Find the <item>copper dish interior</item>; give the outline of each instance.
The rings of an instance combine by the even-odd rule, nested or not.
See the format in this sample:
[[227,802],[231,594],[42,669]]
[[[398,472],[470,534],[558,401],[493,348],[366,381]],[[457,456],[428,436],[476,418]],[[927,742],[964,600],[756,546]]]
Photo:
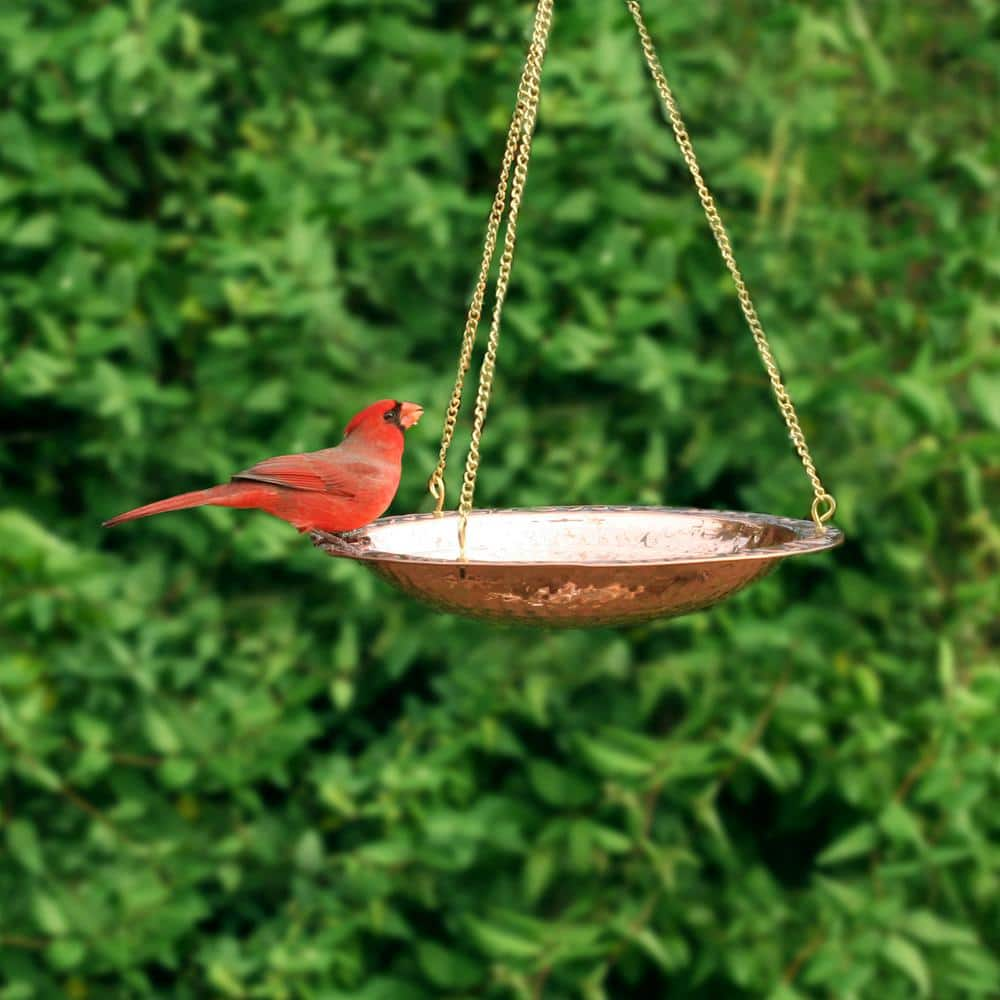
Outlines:
[[748,513],[669,508],[589,506],[472,511],[468,526],[467,562],[460,561],[455,512],[382,518],[364,529],[366,537],[349,546],[320,545],[332,554],[361,560],[402,591],[444,610],[480,618],[563,627],[624,624],[675,616],[710,606],[771,571],[783,557],[834,548],[844,537],[835,527],[819,532],[812,522]]

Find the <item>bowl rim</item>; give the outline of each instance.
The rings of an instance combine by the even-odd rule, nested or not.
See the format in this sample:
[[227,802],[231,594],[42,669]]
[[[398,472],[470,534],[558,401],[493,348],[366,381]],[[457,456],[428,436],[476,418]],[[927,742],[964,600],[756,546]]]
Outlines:
[[342,551],[328,550],[331,555],[337,555],[376,565],[394,563],[455,568],[466,567],[608,567],[694,565],[719,562],[775,560],[789,556],[824,551],[842,544],[845,534],[839,529],[829,525],[821,532],[812,521],[751,512],[658,506],[628,505],[578,505],[508,508],[475,508],[469,514],[470,532],[478,519],[495,515],[534,515],[641,514],[653,517],[660,515],[709,518],[755,526],[777,527],[792,531],[792,538],[780,544],[745,550],[668,558],[658,557],[647,559],[537,559],[523,560],[477,559],[471,556],[467,561],[440,557],[415,555],[377,548],[379,528],[457,519],[458,512],[451,510],[440,513],[414,513],[380,518],[359,530],[358,534],[369,536],[368,546],[352,545]]

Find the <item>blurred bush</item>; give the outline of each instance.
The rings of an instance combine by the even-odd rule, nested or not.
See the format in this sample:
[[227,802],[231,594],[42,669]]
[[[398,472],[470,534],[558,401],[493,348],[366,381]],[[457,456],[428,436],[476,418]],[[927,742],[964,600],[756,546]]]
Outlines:
[[[0,625],[0,899],[0,997],[514,998],[996,996],[1000,672],[985,632],[999,605],[994,504],[1000,420],[996,303],[986,293],[996,235],[995,162],[989,154],[995,4],[647,3],[648,18],[850,541],[836,555],[795,563],[714,612],[619,632],[544,634],[473,624],[424,611],[265,516],[210,508],[102,533],[99,520],[124,508],[215,481],[266,455],[331,445],[358,406],[386,394],[424,401],[429,415],[410,440],[398,510],[427,509],[425,492],[530,16],[530,5],[309,0],[38,0],[0,10]],[[629,502],[734,507],[804,515],[809,495],[673,141],[660,119],[623,4],[559,5],[477,500],[482,504]]]

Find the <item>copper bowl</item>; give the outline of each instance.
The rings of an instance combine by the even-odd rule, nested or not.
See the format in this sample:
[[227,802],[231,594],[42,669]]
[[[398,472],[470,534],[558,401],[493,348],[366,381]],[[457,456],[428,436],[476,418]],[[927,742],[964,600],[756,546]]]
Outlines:
[[404,592],[448,612],[491,620],[559,627],[580,627],[625,624],[680,615],[713,605],[771,571],[785,557],[830,549],[844,541],[842,532],[830,526],[820,532],[812,522],[752,513],[654,507],[585,506],[473,510],[469,518],[467,561],[459,560],[456,513],[407,515],[378,519],[348,541],[315,535],[316,543],[332,555],[357,559]]

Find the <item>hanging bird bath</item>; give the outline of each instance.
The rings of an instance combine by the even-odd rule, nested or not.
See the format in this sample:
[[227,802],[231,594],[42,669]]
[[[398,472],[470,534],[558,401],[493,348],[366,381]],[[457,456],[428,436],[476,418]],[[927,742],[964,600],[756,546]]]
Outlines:
[[[733,252],[729,237],[699,166],[694,149],[642,16],[639,0],[626,0],[647,66],[727,270],[791,438],[814,492],[809,522],[768,515],[659,507],[547,507],[509,510],[474,509],[473,500],[480,459],[481,439],[495,374],[502,311],[511,277],[519,216],[539,102],[542,69],[555,0],[538,0],[532,33],[501,163],[498,185],[488,219],[481,263],[463,334],[454,387],[445,416],[438,462],[427,487],[437,503],[434,513],[382,518],[349,537],[314,536],[315,543],[334,555],[356,559],[404,591],[442,609],[480,618],[565,627],[623,624],[679,615],[713,605],[772,570],[783,558],[826,550],[843,542],[842,532],[827,525],[837,506],[821,482],[797,416]],[[445,512],[445,467],[462,402],[465,378],[470,367],[501,226],[505,222],[488,337],[481,364],[470,443],[457,512]]]
[[583,506],[471,511],[468,525],[476,542],[462,562],[456,532],[456,515],[414,514],[380,519],[364,529],[365,537],[352,545],[329,545],[329,554],[354,558],[403,591],[442,610],[479,618],[558,627],[607,626],[680,615],[710,606],[770,572],[785,557],[830,549],[842,542],[842,533],[834,528],[818,533],[813,522],[749,513],[654,507]]

